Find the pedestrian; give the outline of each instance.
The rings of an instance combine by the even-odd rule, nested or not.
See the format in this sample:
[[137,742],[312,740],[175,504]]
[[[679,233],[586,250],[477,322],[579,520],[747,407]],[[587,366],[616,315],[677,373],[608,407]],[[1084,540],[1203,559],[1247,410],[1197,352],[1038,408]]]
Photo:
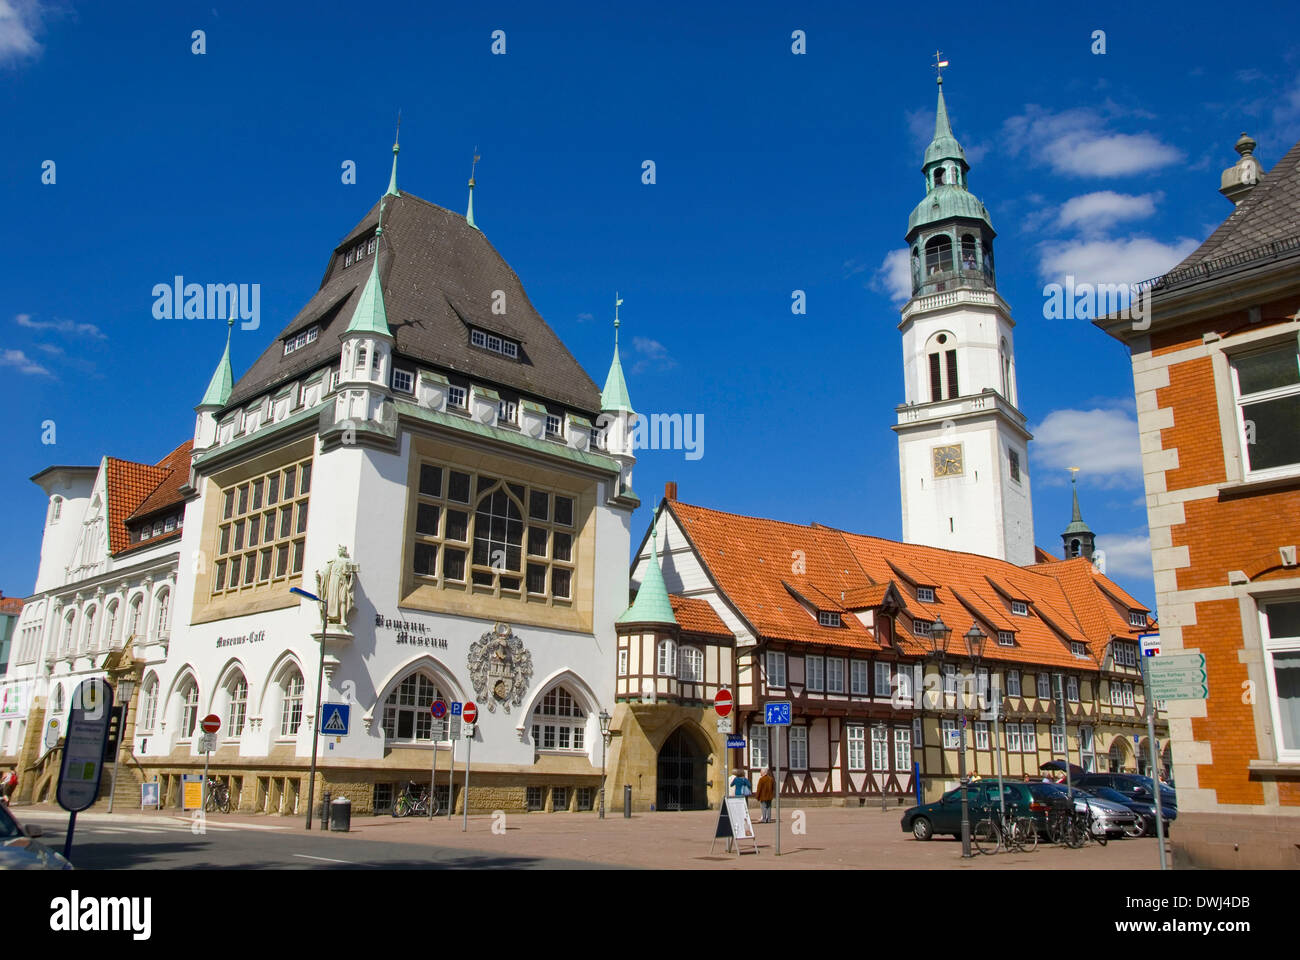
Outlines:
[[776,784],[769,767],[764,766],[755,791],[755,795],[761,806],[761,823],[771,823],[771,808],[776,788]]
[[18,777],[15,770],[9,770],[0,776],[0,802],[7,806],[9,805],[11,795],[16,792],[18,784]]
[[736,773],[731,782],[732,790],[732,795],[736,797],[747,797],[753,793],[753,787],[750,781],[743,773]]

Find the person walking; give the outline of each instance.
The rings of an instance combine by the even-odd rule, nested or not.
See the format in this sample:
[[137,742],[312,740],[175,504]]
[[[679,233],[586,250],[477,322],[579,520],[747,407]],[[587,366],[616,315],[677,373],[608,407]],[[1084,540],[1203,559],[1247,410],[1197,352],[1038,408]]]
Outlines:
[[771,807],[775,794],[776,784],[769,767],[764,766],[755,791],[755,795],[760,804],[761,812],[761,823],[771,823]]
[[747,797],[753,793],[753,787],[746,775],[742,772],[736,774],[732,780],[733,797]]

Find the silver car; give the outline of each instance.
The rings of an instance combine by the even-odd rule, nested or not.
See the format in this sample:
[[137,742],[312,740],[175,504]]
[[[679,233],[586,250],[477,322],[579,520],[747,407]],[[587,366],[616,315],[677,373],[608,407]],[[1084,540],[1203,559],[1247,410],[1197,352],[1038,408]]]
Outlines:
[[1076,811],[1081,802],[1086,803],[1091,819],[1091,828],[1094,835],[1104,834],[1109,837],[1123,834],[1127,830],[1133,830],[1141,818],[1130,808],[1121,804],[1098,797],[1083,789],[1075,788],[1074,795]]

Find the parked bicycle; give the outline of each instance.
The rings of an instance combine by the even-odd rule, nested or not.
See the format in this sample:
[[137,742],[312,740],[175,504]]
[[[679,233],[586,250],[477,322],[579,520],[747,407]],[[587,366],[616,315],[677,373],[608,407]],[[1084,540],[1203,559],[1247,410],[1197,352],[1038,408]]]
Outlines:
[[218,810],[223,813],[230,813],[230,800],[228,788],[224,781],[214,778],[209,778],[207,782],[207,795],[205,803],[205,811],[212,812]]
[[437,816],[440,812],[440,806],[436,797],[430,795],[427,791],[421,790],[417,793],[417,785],[411,781],[405,787],[403,793],[396,798],[392,810],[392,816],[396,818],[415,816]]
[[1010,851],[1034,851],[1038,842],[1038,834],[1036,822],[1030,817],[1017,816],[1014,808],[1008,810],[1000,809],[977,823],[973,836],[976,849],[983,854],[993,854],[1002,849]]
[[1053,799],[1047,817],[1047,830],[1049,839],[1054,843],[1063,844],[1073,849],[1082,848],[1090,839],[1104,847],[1108,840],[1105,829],[1098,823],[1086,799],[1079,797],[1070,798],[1063,795]]

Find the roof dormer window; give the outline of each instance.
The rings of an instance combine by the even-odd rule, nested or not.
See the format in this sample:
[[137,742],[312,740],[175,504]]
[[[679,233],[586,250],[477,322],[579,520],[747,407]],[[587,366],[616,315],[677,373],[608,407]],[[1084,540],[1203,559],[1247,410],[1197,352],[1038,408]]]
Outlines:
[[1028,616],[1028,605],[1025,601],[1013,600],[1011,603],[1011,610],[1012,614],[1020,616]]
[[518,344],[511,340],[479,329],[471,329],[470,333],[472,345],[495,352],[512,359],[518,359]]
[[1011,631],[998,631],[997,638],[997,645],[1007,647],[1015,647],[1014,633]]
[[300,331],[297,335],[287,338],[284,343],[284,355],[288,355],[300,349],[317,340],[319,335],[319,327],[315,325],[303,331]]
[[1129,614],[1129,622],[1131,626],[1140,627],[1145,627],[1147,623],[1146,615],[1143,611],[1131,610]]
[[1071,653],[1077,658],[1083,659],[1088,657],[1086,644],[1079,641],[1072,641],[1070,645],[1071,647]]
[[840,613],[833,611],[818,611],[818,621],[820,625],[831,627],[842,627],[842,621]]
[[935,597],[934,588],[930,587],[917,587],[917,601],[927,603],[935,603]]

